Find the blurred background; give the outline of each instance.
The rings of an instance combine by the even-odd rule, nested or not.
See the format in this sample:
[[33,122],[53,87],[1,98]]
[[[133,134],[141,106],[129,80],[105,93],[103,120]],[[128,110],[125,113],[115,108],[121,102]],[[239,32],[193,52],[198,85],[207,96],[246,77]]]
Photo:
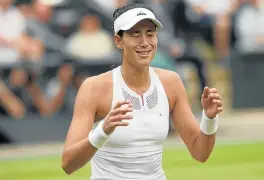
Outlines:
[[[6,180],[39,179],[88,179],[90,171],[87,167],[71,177],[65,176],[60,168],[60,155],[71,119],[76,94],[81,84],[85,78],[108,71],[121,64],[121,57],[113,42],[113,21],[112,14],[115,9],[126,4],[139,3],[149,5],[165,27],[159,31],[159,48],[151,66],[175,71],[180,75],[185,85],[193,111],[199,120],[201,113],[200,97],[205,86],[217,88],[222,96],[225,110],[221,115],[220,127],[217,136],[216,151],[207,165],[198,165],[191,159],[184,148],[175,128],[171,124],[169,136],[165,146],[164,167],[169,179],[212,179],[248,179],[257,180],[264,179],[264,159],[262,155],[264,148],[264,85],[264,29],[264,0],[258,0],[0,0],[0,179]],[[214,176],[220,172],[220,176]]]

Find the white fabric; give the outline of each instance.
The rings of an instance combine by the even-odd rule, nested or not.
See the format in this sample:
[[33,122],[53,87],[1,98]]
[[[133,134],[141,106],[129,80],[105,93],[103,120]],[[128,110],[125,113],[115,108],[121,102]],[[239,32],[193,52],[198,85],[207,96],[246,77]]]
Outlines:
[[200,126],[201,131],[205,134],[207,135],[211,135],[215,133],[216,133],[216,132],[218,128],[218,120],[219,122],[218,114],[215,118],[211,119],[209,119],[205,114],[203,109],[202,116]]
[[91,131],[90,132],[88,137],[89,141],[94,147],[98,149],[100,148],[106,143],[109,136],[110,135],[107,135],[104,131],[102,127],[103,123],[103,121],[101,121],[96,128]]
[[158,28],[162,28],[163,27],[160,21],[156,19],[155,15],[149,10],[145,8],[135,8],[130,10],[129,10],[124,13],[117,18],[114,23],[114,32],[116,33],[120,31],[121,30],[128,30],[138,23],[140,21],[144,19],[148,19],[154,22]]
[[213,14],[219,14],[223,13],[229,9],[234,2],[234,0],[185,0],[192,6],[201,6],[203,8],[206,13]]
[[264,7],[260,7],[259,9],[251,6],[247,6],[242,9],[237,18],[237,20],[235,26],[235,31],[237,35],[238,39],[238,42],[237,42],[239,50],[246,52],[259,51],[263,51],[264,47],[263,43],[258,42],[259,37],[264,37]]
[[[10,8],[4,11],[0,9],[0,37],[3,37],[4,39],[12,41],[21,36],[25,29],[25,20],[21,13],[15,8]],[[2,47],[0,43],[0,64],[3,66],[8,66],[19,60],[19,54],[14,48],[6,47]]]
[[2,11],[0,8],[0,36],[1,36],[9,40],[12,40],[19,37],[23,32],[25,28],[25,20],[21,13],[16,9],[15,8],[11,8],[6,11]]
[[115,10],[116,6],[116,0],[95,0],[93,1],[100,5],[102,9],[107,10],[111,12],[113,12]]
[[[106,144],[98,150],[92,159],[91,162],[92,173],[91,180],[102,180],[111,179],[115,180],[119,179],[132,180],[166,180],[162,166],[162,142],[167,138],[169,127],[169,106],[167,97],[164,89],[158,77],[155,73],[153,69],[150,68],[151,85],[148,91],[143,95],[144,103],[143,107],[142,98],[129,88],[125,83],[122,77],[120,67],[113,69],[113,95],[112,108],[116,103],[117,101],[124,100],[122,93],[122,88],[129,92],[129,94],[140,99],[140,104],[142,108],[139,110],[135,110],[132,112],[133,118],[127,127],[117,127],[114,132],[110,135]],[[150,109],[146,106],[147,102],[146,97],[152,93],[155,86],[157,88],[158,98],[158,103],[154,108]]]
[[134,2],[134,0],[122,0],[121,4],[120,5],[117,1],[119,0],[84,0],[88,2],[93,1],[93,3],[96,3],[96,5],[100,6],[95,8],[97,9],[100,8],[101,12],[105,14],[110,17],[112,17],[113,13],[114,12],[116,8],[118,8],[124,4],[124,5],[126,4],[130,4]]
[[112,39],[110,35],[104,31],[102,30],[97,31],[97,32],[89,34],[88,33],[78,32],[71,37],[68,43],[67,47],[67,51],[72,55],[79,58],[86,59],[98,59],[110,56],[113,52],[114,51],[114,47]]

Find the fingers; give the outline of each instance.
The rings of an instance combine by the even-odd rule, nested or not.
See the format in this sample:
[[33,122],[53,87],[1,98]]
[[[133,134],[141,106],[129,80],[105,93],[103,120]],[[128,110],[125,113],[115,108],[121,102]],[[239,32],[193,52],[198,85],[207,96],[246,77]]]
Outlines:
[[[107,120],[107,125],[106,125],[108,130],[105,130],[110,132],[109,134],[114,131],[114,129],[118,126],[128,126],[129,124],[129,122],[127,122],[133,118],[132,115],[128,115],[126,114],[124,115],[120,114],[115,116],[110,117],[108,121]],[[126,121],[123,121],[124,120]]]
[[215,104],[219,107],[222,107],[222,102],[223,101],[214,99],[213,102]]
[[217,113],[219,113],[223,111],[223,107],[217,107]]
[[210,88],[206,86],[203,91],[202,98],[207,99],[210,91],[209,89]]
[[216,99],[214,98],[218,99],[222,99],[222,98],[218,93],[217,89],[215,88],[210,88],[206,86],[204,89],[202,96],[203,99],[211,98],[212,99]]
[[128,100],[125,100],[121,101],[117,102],[117,103],[114,107],[113,109],[115,109],[119,108],[123,105],[130,104],[130,101]]
[[[111,134],[117,126],[128,126],[129,124],[129,122],[127,122],[134,118],[133,117],[130,113],[129,115],[128,112],[132,112],[133,110],[132,106],[130,105],[124,105],[116,109],[113,109],[108,116],[104,123],[103,128],[106,134]],[[122,104],[121,102],[118,106],[121,104]]]
[[209,96],[209,100],[210,99],[212,103],[216,105],[216,112],[219,113],[223,111],[223,108],[222,97],[218,94],[216,90],[212,91],[215,93],[211,93]]
[[222,112],[224,108],[223,107],[222,98],[220,94],[218,92],[216,88],[210,88],[206,87],[204,90],[202,97],[202,103],[203,107],[207,112],[207,114],[211,117],[216,117],[214,116],[221,112]]
[[218,92],[216,88],[212,88],[208,91],[211,93],[217,93]]
[[222,97],[217,93],[210,93],[209,95],[209,99],[211,99],[214,100],[212,99],[222,100]]
[[127,122],[113,122],[113,127],[122,126],[128,126],[130,124]]
[[125,120],[130,120],[134,117],[132,115],[126,114],[122,115],[124,114],[118,114],[120,115],[113,116],[109,118],[110,123],[111,122],[115,122]]
[[120,114],[125,114],[129,112],[132,112],[133,110],[132,104],[126,104],[128,105],[123,105],[120,107],[116,109],[113,109],[111,113],[109,114],[112,116],[114,116]]
[[128,100],[126,101],[121,101],[117,102],[117,103],[108,115],[103,125],[103,128],[106,134],[111,134],[117,126],[128,126],[130,120],[134,118],[133,117],[129,112],[131,112],[133,111],[133,107],[130,101]]

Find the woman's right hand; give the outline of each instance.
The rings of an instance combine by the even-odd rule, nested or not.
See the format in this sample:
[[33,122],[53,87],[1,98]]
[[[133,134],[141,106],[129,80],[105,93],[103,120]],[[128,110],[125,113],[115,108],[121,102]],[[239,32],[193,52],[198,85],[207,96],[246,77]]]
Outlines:
[[134,117],[129,113],[127,112],[133,112],[133,107],[130,101],[126,100],[123,101],[119,101],[110,112],[106,118],[102,126],[102,127],[104,131],[107,135],[111,134],[115,129],[118,126],[127,126],[130,124],[126,121],[122,121],[125,120],[130,120]]

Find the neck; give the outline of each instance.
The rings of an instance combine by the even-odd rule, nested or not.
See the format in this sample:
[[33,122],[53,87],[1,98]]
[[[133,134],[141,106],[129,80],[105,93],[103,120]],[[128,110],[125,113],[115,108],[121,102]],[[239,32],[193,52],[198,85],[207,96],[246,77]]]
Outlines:
[[149,66],[148,66],[141,68],[134,67],[128,64],[123,62],[122,66],[121,67],[121,73],[123,78],[125,82],[130,88],[136,92],[141,95],[145,92],[146,92],[150,85],[150,79],[149,70]]

